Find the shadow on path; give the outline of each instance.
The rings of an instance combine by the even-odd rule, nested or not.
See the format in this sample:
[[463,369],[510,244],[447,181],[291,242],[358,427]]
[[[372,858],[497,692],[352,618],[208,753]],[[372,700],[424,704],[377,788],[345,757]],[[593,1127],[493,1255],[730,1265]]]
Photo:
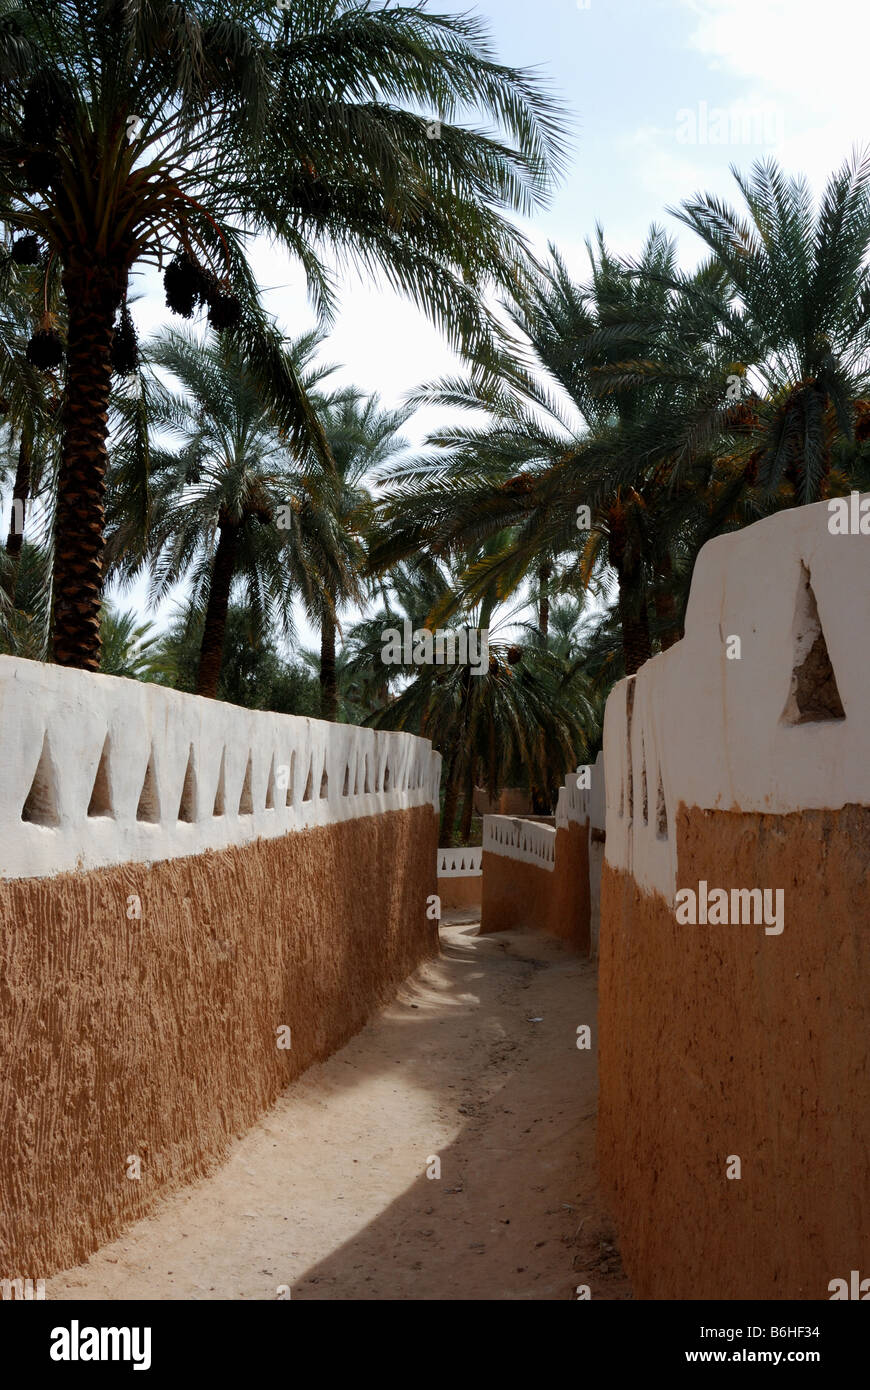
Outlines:
[[[452,920],[442,925],[442,956],[418,969],[391,1003],[341,1051],[300,1078],[242,1140],[217,1172],[181,1192],[81,1267],[48,1280],[48,1298],[273,1299],[288,1285],[292,1299],[570,1299],[584,1283],[596,1300],[631,1297],[599,1202],[595,1166],[595,969],[558,942],[531,932],[478,936],[476,923]],[[576,1029],[591,1024],[594,1050],[577,1050]],[[426,1177],[438,1159],[441,1177]]]

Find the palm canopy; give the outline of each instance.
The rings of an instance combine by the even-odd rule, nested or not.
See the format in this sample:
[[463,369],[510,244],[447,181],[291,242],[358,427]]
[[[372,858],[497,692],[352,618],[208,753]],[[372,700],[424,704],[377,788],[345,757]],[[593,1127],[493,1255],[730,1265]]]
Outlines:
[[[131,468],[121,447],[114,460],[109,553],[117,556],[116,572],[128,579],[146,562],[152,573],[152,598],[159,602],[183,579],[191,584],[191,613],[205,612],[198,686],[199,693],[214,694],[218,683],[228,605],[233,587],[240,588],[253,628],[260,636],[276,628],[291,629],[293,593],[300,593],[311,613],[319,613],[322,585],[321,572],[327,556],[342,582],[350,583],[344,556],[331,550],[331,540],[311,519],[318,485],[287,441],[236,345],[213,333],[205,343],[191,330],[167,330],[147,346],[152,372],[146,384],[150,428],[181,443],[151,448],[151,522],[144,550],[128,544],[127,527],[135,510],[128,505],[127,490],[138,477],[137,459]],[[294,372],[309,392],[330,368],[310,364],[320,339],[309,333],[289,349]],[[135,399],[117,402],[120,413],[135,409]],[[154,368],[170,375],[173,385],[155,380]]]
[[320,423],[330,448],[331,464],[326,468],[313,450],[305,458],[306,467],[301,476],[308,510],[304,519],[313,563],[319,565],[328,611],[334,619],[337,604],[363,601],[366,587],[364,577],[372,507],[371,484],[380,473],[390,473],[396,457],[406,450],[408,444],[400,432],[410,416],[410,408],[384,409],[377,394],[367,396],[356,388],[343,388],[328,394],[317,392],[312,395]]
[[[50,620],[50,552],[44,544],[25,539],[13,567],[7,552],[0,552],[0,653],[38,661],[47,660],[49,644]],[[9,597],[14,585],[15,592],[14,606]]]
[[[58,413],[61,402],[60,386],[52,373],[40,370],[27,359],[27,344],[33,330],[32,302],[35,273],[32,268],[16,264],[7,247],[0,251],[0,411],[4,428],[0,452],[0,475],[5,483],[9,475],[13,477],[11,514],[0,586],[0,607],[15,603],[26,527],[31,542],[39,531],[37,548],[29,556],[29,574],[20,599],[39,609],[39,620],[31,623],[22,649],[44,655],[47,642],[51,587],[51,505],[57,473],[60,440]],[[34,528],[33,499],[47,504],[40,524]],[[39,573],[41,592],[36,603],[32,579]],[[15,623],[11,613],[4,613],[4,621]]]
[[161,639],[155,628],[147,621],[141,621],[134,612],[122,612],[114,603],[108,601],[103,604],[102,627],[101,672],[105,674],[143,680],[152,678],[155,672],[155,663]]
[[31,267],[16,266],[6,246],[0,249],[0,415],[15,435],[27,434],[33,441],[43,432],[51,430],[60,401],[60,386],[53,373],[40,370],[27,359],[27,345],[33,330],[33,302],[35,294],[42,295],[42,280]]
[[731,300],[725,304],[708,295],[706,305],[715,312],[731,360],[749,369],[757,391],[748,394],[747,453],[752,452],[752,469],[762,487],[771,494],[786,483],[802,503],[819,499],[831,468],[833,448],[837,436],[852,438],[856,403],[867,396],[870,380],[870,154],[850,160],[830,177],[816,207],[806,178],[788,178],[775,161],[756,163],[749,178],[731,169],[747,209],[743,216],[721,200],[701,193],[671,212],[702,238],[727,278]]
[[384,409],[377,395],[367,396],[351,387],[317,399],[318,415],[332,454],[332,467],[324,468],[314,454],[301,484],[305,502],[300,514],[299,542],[308,548],[311,564],[321,578],[321,600],[318,614],[321,634],[320,664],[321,716],[332,721],[337,717],[339,701],[336,646],[339,610],[342,604],[365,601],[366,584],[364,578],[373,506],[370,486],[375,470],[390,473],[394,459],[408,447],[400,432],[409,417],[410,409]]
[[[675,244],[653,226],[636,269],[610,255],[600,229],[589,251],[592,273],[587,285],[576,284],[553,246],[549,264],[539,267],[528,291],[508,309],[531,349],[527,360],[506,359],[498,375],[478,370],[467,379],[438,382],[415,395],[418,404],[436,402],[488,414],[483,425],[455,426],[431,436],[434,453],[406,469],[383,501],[383,537],[373,553],[373,564],[388,564],[428,540],[438,546],[467,546],[502,531],[505,542],[474,565],[457,585],[457,594],[476,598],[494,586],[498,597],[507,597],[533,572],[542,595],[556,565],[556,587],[600,585],[610,564],[618,577],[628,669],[633,670],[650,654],[646,609],[649,591],[686,516],[687,498],[678,486],[693,481],[727,416],[717,365],[723,351],[713,314],[689,294],[668,284],[677,269]],[[724,274],[703,265],[690,282],[693,289],[717,287],[724,299]],[[589,508],[588,529],[581,529],[580,508]]]
[[[525,245],[504,211],[528,212],[546,197],[563,156],[561,110],[529,74],[496,63],[480,22],[467,16],[429,14],[423,4],[371,6],[363,0],[290,0],[279,7],[240,0],[60,0],[0,0],[0,212],[10,228],[34,239],[48,278],[59,274],[68,306],[67,393],[59,491],[54,642],[56,661],[95,668],[98,662],[106,424],[113,322],[134,264],[173,256],[167,286],[172,303],[187,316],[200,300],[258,373],[291,439],[325,441],[259,303],[246,252],[251,234],[267,232],[302,262],[316,302],[328,309],[335,296],[322,256],[327,249],[367,270],[378,270],[445,328],[454,343],[478,355],[490,351],[497,330],[480,294],[492,282],[505,288],[519,277]],[[38,347],[43,361],[56,353],[48,318]],[[468,112],[482,114],[494,130],[460,123]]]
[[[450,843],[460,799],[464,796],[463,834],[470,824],[475,786],[482,782],[494,796],[499,787],[526,780],[549,803],[567,767],[588,754],[600,727],[600,708],[586,682],[575,672],[568,678],[564,663],[556,654],[533,647],[522,649],[510,637],[511,615],[487,598],[479,604],[453,603],[454,576],[449,565],[426,554],[393,569],[385,586],[383,608],[355,626],[349,637],[347,674],[362,680],[370,703],[377,695],[377,706],[365,722],[381,728],[402,729],[429,737],[445,759],[444,794],[441,828],[442,844]],[[383,665],[384,633],[408,620],[412,629],[436,626],[436,614],[450,609],[458,618],[450,627],[455,634],[464,627],[489,632],[488,661],[482,673],[466,664]]]

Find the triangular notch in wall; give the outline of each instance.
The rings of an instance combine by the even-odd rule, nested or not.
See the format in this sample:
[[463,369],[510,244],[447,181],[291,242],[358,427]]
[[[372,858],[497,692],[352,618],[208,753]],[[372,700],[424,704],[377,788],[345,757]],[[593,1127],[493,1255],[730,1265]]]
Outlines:
[[802,564],[792,633],[793,649],[793,665],[789,695],[782,716],[783,723],[794,725],[815,722],[843,720],[845,715],[811,583],[809,570]]
[[252,789],[252,754],[249,750],[249,755],[247,763],[244,781],[240,797],[238,812],[239,816],[248,815],[252,815],[254,811]]
[[21,812],[22,821],[49,827],[57,826],[60,820],[57,805],[56,776],[47,733],[44,736],[42,749],[29,792]]
[[226,747],[222,751],[218,782],[216,790],[213,811],[213,817],[220,817],[225,814],[226,756]]
[[106,735],[93,786],[87,813],[88,817],[97,817],[114,818],[114,814],[111,789],[110,768],[110,736]]
[[197,806],[197,788],[195,764],[194,746],[191,742],[189,749],[189,753],[178,813],[178,821],[186,823],[195,823]]
[[154,753],[152,748],[147,766],[138,804],[136,818],[138,822],[155,823],[160,823],[160,803],[156,777]]

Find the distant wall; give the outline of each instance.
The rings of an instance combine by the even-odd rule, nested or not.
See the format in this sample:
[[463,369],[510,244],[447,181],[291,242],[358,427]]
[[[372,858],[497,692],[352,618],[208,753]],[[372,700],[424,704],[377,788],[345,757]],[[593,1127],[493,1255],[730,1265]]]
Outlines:
[[[590,954],[592,911],[590,876],[590,792],[578,790],[576,774],[570,775],[560,791],[554,826],[526,819],[497,816],[484,817],[481,932],[490,932],[530,926],[561,938],[582,954]],[[601,763],[592,770],[593,789],[600,781]]]
[[604,756],[600,751],[590,770],[590,788],[577,788],[577,774],[570,774],[560,791],[557,808],[557,825],[569,823],[583,825],[585,829],[587,867],[578,864],[579,882],[578,893],[589,905],[580,907],[581,914],[589,911],[589,953],[593,958],[598,956],[600,919],[600,889],[604,853],[606,808]]
[[484,820],[481,928],[482,933],[507,930],[517,927],[534,927],[548,931],[555,862],[555,828],[506,817],[486,816]]
[[438,879],[438,890],[442,911],[469,910],[480,907],[482,886],[482,847],[439,848],[437,865]]
[[[242,710],[126,681],[0,658],[0,921],[0,1117],[0,1277],[42,1277],[82,1259],[151,1207],[157,1197],[207,1170],[295,1076],[345,1042],[425,956],[437,952],[437,924],[427,916],[427,897],[436,891],[437,797],[440,762],[424,740]],[[139,1161],[141,1177],[130,1177],[131,1160]]]
[[[831,536],[826,504],[785,512],[704,547],[695,568],[684,640],[613,689],[605,718],[606,853],[601,896],[599,1153],[602,1178],[614,1210],[623,1260],[638,1298],[828,1299],[830,1282],[857,1269],[870,1278],[868,1118],[870,1114],[870,722],[865,718],[870,692],[870,588],[866,537]],[[741,895],[759,890],[782,891],[782,926],[740,919]],[[724,888],[729,916],[685,921],[687,889],[698,898]]]

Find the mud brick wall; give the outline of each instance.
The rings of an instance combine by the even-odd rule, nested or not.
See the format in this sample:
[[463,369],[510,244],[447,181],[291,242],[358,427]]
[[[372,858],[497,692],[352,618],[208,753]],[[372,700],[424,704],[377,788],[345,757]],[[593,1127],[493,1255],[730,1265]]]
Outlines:
[[563,939],[579,953],[590,954],[590,902],[588,850],[589,822],[570,822],[554,827],[502,817],[485,817],[482,885],[481,932],[489,932],[532,927]]
[[440,758],[424,739],[247,710],[140,683],[0,656],[0,1274],[0,1278],[41,1278],[81,1260],[152,1206],[157,1197],[206,1172],[295,1076],[345,1043],[423,958],[437,952],[437,924],[427,916],[427,900],[435,891]]
[[[301,1072],[345,1043],[424,957],[437,952],[437,924],[426,917],[426,896],[435,891],[436,815],[429,805],[151,865],[129,864],[85,873],[0,882],[0,1118],[0,1270],[39,1278],[80,1261],[150,1209],[157,1197],[203,1174]],[[127,1177],[130,1155],[141,1158],[141,1180]],[[141,901],[141,919],[126,917],[131,894]],[[278,1028],[289,1026],[290,1049],[278,1048]]]
[[[606,851],[601,894],[599,1043],[600,1061],[599,1154],[602,1180],[615,1216],[623,1262],[638,1298],[829,1299],[831,1280],[870,1273],[870,890],[870,588],[866,537],[830,535],[826,503],[780,514],[705,547],[695,568],[684,639],[613,689],[605,718]],[[711,889],[782,891],[782,931],[769,933],[753,920],[680,921],[676,897],[703,884]]]

